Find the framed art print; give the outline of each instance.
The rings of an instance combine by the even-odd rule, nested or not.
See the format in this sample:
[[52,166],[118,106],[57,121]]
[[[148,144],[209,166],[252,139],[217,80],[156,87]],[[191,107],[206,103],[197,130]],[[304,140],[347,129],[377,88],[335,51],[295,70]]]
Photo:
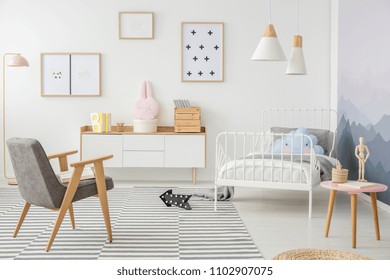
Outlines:
[[41,95],[70,95],[70,54],[58,53],[60,54],[41,54]]
[[41,96],[100,96],[100,53],[41,53]]
[[220,22],[182,22],[182,31],[181,51],[182,55],[181,76],[181,82],[224,82],[224,23]]
[[154,39],[154,13],[150,12],[119,12],[119,39]]

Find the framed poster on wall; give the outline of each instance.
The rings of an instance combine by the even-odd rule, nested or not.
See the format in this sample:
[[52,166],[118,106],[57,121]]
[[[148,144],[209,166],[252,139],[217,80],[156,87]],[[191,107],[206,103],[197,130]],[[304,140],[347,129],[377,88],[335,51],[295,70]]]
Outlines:
[[224,23],[220,22],[182,22],[181,47],[181,52],[182,56],[181,63],[181,82],[224,82]]
[[119,39],[154,39],[154,12],[119,12]]
[[41,53],[41,96],[100,96],[100,53]]

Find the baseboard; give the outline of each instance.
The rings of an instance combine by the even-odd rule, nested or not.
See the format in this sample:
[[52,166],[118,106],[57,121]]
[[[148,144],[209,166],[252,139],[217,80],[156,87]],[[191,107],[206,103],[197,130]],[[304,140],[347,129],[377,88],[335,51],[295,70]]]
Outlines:
[[[390,213],[390,205],[388,205],[378,200],[377,202],[378,208],[379,208],[389,213]],[[371,201],[370,196],[362,193],[362,194],[359,195],[359,198],[362,200],[371,204]]]

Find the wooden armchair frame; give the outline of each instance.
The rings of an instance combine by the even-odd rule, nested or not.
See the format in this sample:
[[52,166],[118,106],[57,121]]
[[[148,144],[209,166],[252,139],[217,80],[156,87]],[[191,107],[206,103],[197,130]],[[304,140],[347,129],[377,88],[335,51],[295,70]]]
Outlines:
[[[112,242],[112,234],[109,210],[107,197],[105,176],[104,175],[103,161],[110,159],[114,156],[108,155],[102,157],[76,162],[69,165],[74,168],[74,170],[66,191],[60,209],[50,209],[58,212],[57,218],[50,237],[46,247],[47,253],[50,249],[61,225],[65,215],[68,211],[71,220],[72,228],[75,229],[75,222],[72,201],[79,185],[80,179],[85,166],[90,164],[94,165],[95,178],[97,187],[97,190],[104,218],[107,233],[109,242]],[[49,160],[57,158],[59,161],[60,171],[69,171],[67,156],[78,153],[77,149],[71,151],[54,154],[48,156]],[[23,209],[13,235],[13,237],[16,237],[31,205],[26,202]]]

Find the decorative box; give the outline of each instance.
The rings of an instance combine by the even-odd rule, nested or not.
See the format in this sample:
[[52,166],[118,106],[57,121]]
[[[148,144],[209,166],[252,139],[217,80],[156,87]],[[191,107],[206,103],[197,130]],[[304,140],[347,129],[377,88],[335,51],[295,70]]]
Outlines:
[[157,132],[157,125],[158,121],[157,119],[145,120],[138,119],[134,119],[133,122],[133,132],[142,133],[150,133]]
[[189,108],[175,108],[174,125],[174,131],[177,132],[201,132],[201,128],[200,113],[201,111],[199,107],[193,107]]

